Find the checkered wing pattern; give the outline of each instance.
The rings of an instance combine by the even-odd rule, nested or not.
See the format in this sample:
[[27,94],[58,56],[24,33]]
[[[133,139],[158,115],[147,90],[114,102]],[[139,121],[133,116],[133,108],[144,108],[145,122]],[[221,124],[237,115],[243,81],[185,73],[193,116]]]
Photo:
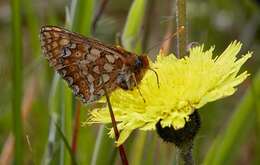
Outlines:
[[90,103],[97,100],[104,95],[104,85],[109,93],[116,89],[118,85],[119,75],[123,75],[123,78],[131,77],[133,63],[135,63],[137,56],[134,54],[126,51],[121,48],[105,45],[99,41],[79,35],[62,28],[54,26],[45,26],[41,28],[40,34],[41,46],[44,55],[47,59],[50,65],[60,74],[62,78],[66,80],[69,86],[77,97],[78,95],[84,103]]

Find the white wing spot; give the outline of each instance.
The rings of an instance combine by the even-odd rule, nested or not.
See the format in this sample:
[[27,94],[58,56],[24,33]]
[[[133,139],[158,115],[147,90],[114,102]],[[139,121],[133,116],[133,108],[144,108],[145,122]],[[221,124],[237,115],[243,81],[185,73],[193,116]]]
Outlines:
[[106,55],[106,57],[109,63],[114,63],[115,62],[115,58],[111,55]]
[[74,49],[76,48],[76,44],[75,43],[71,43],[69,47],[69,48]]
[[90,74],[88,74],[87,77],[89,83],[91,83],[95,80],[93,76]]
[[80,90],[78,86],[76,85],[73,86],[73,91],[74,95],[77,95],[78,94]]
[[53,30],[61,32],[59,31],[63,31],[61,29],[56,27],[52,27]]
[[44,30],[48,31],[53,30],[49,27],[44,27]]
[[97,49],[93,48],[90,50],[90,52],[92,55],[96,55],[99,56],[101,51]]
[[119,59],[119,56],[117,55],[112,56],[116,59]]
[[60,40],[59,43],[61,46],[65,46],[65,45],[69,44],[70,41],[67,39],[64,38]]
[[100,56],[100,54],[87,54],[87,60],[91,62],[95,62],[97,58],[98,59]]
[[103,66],[104,68],[107,72],[111,72],[113,70],[113,66],[110,64],[107,63]]
[[48,45],[46,46],[48,51],[50,51],[52,49],[51,46],[52,45]]
[[98,66],[95,66],[93,69],[94,72],[98,74],[100,74],[100,71]]
[[41,40],[41,45],[42,47],[47,43],[45,41]]
[[108,74],[104,74],[102,75],[104,83],[108,81],[109,81],[110,78]]
[[106,92],[102,89],[98,91],[97,94],[101,96],[103,96],[105,93]]
[[49,32],[45,32],[43,33],[44,37],[45,38],[51,38],[51,34]]
[[90,86],[90,92],[91,94],[95,91],[93,82]]
[[48,38],[50,39],[47,39],[46,41],[48,44],[52,42],[52,39]]
[[58,33],[54,32],[53,34],[54,38],[59,38],[60,36]]
[[47,51],[45,47],[42,47],[42,51],[45,56],[47,56]]
[[88,72],[88,68],[86,66],[82,65],[80,65],[80,67],[82,71],[82,72],[84,75],[88,75],[89,73]]

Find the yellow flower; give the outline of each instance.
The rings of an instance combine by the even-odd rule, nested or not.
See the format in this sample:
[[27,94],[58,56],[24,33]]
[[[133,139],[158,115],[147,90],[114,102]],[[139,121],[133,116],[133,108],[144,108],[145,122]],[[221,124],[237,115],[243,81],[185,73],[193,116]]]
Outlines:
[[[119,89],[112,93],[110,97],[115,117],[118,123],[118,128],[121,132],[117,143],[118,145],[123,143],[134,129],[147,130],[154,130],[157,122],[161,119],[161,127],[172,126],[176,129],[184,128],[185,121],[189,120],[189,115],[193,113],[195,109],[199,109],[207,103],[232,95],[236,90],[236,86],[245,80],[249,74],[246,71],[240,74],[238,74],[240,67],[251,57],[252,53],[248,53],[240,58],[236,57],[241,48],[242,44],[235,41],[229,45],[227,49],[219,56],[213,57],[213,47],[206,51],[203,50],[203,46],[199,46],[191,49],[189,55],[181,59],[177,59],[173,54],[167,56],[160,54],[157,57],[156,62],[151,64],[151,67],[155,69],[158,74],[160,83],[160,88],[158,88],[155,74],[150,71],[147,72],[139,86],[141,92],[146,102],[144,102],[137,89],[130,91],[126,91]],[[91,115],[87,123],[110,123],[111,121],[107,107],[103,109],[96,109],[90,113]],[[112,136],[114,131],[109,131]]]

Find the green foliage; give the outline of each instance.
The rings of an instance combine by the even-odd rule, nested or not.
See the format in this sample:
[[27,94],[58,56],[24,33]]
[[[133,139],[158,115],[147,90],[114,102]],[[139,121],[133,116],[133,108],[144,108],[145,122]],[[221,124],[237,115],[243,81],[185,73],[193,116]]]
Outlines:
[[141,27],[143,24],[144,17],[146,4],[148,2],[145,0],[135,0],[132,4],[131,8],[128,15],[127,20],[125,24],[124,29],[122,36],[122,42],[125,49],[136,52],[137,53],[141,53],[141,41],[142,41],[140,36],[141,34]]
[[253,80],[252,86],[247,92],[244,97],[240,102],[233,115],[232,115],[227,127],[226,128],[223,133],[220,134],[213,142],[213,144],[208,153],[205,159],[204,164],[210,165],[229,164],[234,158],[234,157],[242,146],[243,142],[247,140],[250,135],[250,131],[252,131],[253,127],[256,118],[254,112],[259,110],[257,105],[258,103],[256,98],[259,98],[260,90],[259,86],[260,82],[260,72],[258,72]]

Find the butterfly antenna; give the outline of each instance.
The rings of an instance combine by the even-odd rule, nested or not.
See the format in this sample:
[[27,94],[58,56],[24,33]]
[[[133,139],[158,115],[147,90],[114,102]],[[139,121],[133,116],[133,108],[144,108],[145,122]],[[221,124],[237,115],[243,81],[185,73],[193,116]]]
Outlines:
[[158,88],[160,88],[159,78],[158,74],[154,69],[150,68],[147,68],[150,70],[154,72],[156,76]]
[[142,94],[137,82],[136,78],[134,74],[132,74],[134,81],[138,91],[144,102],[145,103],[146,102],[145,99]]
[[183,31],[185,27],[183,26],[181,26],[175,33],[165,38],[159,42],[155,44],[147,50],[144,52],[147,52],[147,54],[153,49],[157,47],[159,45],[168,40],[173,38],[174,37],[178,34],[182,32]]

